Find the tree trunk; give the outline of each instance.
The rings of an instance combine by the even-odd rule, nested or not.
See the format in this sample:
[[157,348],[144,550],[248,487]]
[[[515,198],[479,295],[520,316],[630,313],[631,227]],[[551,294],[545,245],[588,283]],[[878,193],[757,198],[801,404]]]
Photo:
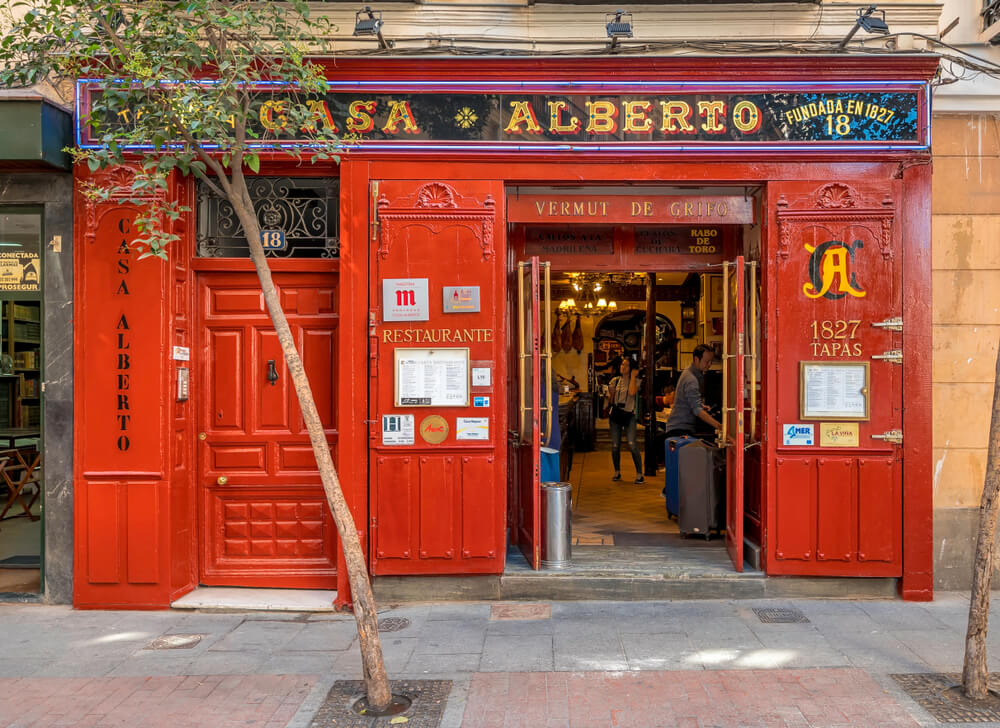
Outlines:
[[326,497],[337,528],[344,554],[353,600],[353,609],[357,625],[368,703],[371,710],[377,712],[388,707],[392,698],[389,682],[384,663],[378,630],[377,612],[357,528],[343,494],[323,427],[305,371],[280,302],[260,239],[260,230],[250,196],[243,178],[233,178],[233,194],[240,197],[231,201],[246,234],[252,260],[259,278],[266,305],[285,358],[316,459]]
[[973,568],[973,576],[962,681],[964,694],[969,698],[982,699],[988,695],[988,674],[986,644],[997,521],[1000,502],[1000,351],[998,351],[987,464],[984,488],[981,500],[979,526]]

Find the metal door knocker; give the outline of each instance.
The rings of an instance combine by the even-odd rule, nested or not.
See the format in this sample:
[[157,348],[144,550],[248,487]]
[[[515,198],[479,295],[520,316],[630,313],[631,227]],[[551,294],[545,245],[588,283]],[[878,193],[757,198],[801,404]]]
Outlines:
[[268,366],[267,379],[272,386],[276,385],[279,376],[277,372],[274,359],[269,359],[267,363]]

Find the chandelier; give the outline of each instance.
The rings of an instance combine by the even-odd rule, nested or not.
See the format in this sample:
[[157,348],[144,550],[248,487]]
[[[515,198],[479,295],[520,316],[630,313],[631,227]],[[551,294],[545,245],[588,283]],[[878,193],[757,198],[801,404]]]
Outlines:
[[574,292],[573,297],[566,298],[561,301],[558,308],[559,312],[586,316],[599,315],[617,310],[617,301],[607,299],[602,293],[609,275],[600,273],[569,273],[570,284]]
[[559,303],[558,309],[559,313],[576,314],[586,316],[602,315],[617,311],[618,303],[607,295],[610,288],[617,286],[646,285],[646,273],[608,273],[582,272],[567,274],[571,286],[574,292],[573,296],[565,298]]

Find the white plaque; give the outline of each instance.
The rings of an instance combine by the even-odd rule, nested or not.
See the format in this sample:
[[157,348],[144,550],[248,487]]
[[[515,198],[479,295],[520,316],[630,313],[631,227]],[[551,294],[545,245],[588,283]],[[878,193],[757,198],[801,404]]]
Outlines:
[[489,440],[489,418],[459,417],[456,420],[456,440]]
[[783,442],[783,446],[815,446],[814,428],[813,424],[794,423],[796,424],[782,424]]
[[469,407],[469,348],[411,349],[396,348],[394,352],[395,358],[395,406],[400,407],[424,406],[441,407]]
[[409,414],[382,415],[382,445],[414,445],[414,416]]
[[842,419],[865,420],[869,419],[869,394],[868,383],[869,367],[868,362],[801,362],[800,393],[800,415],[802,419]]
[[187,347],[178,346],[174,346],[173,349],[172,356],[173,360],[182,361],[190,361],[190,349]]
[[428,279],[424,278],[417,279],[383,279],[382,287],[383,321],[387,322],[400,321],[429,321],[429,306]]
[[491,385],[491,369],[488,367],[472,367],[472,386],[481,387],[486,387]]

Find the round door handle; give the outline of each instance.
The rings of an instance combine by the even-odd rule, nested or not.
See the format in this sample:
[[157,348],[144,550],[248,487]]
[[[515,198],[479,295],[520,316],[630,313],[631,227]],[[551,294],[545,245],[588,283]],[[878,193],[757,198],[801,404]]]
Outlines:
[[225,476],[219,476],[217,479],[217,484],[220,485],[224,485],[228,482],[228,478]]
[[207,439],[207,434],[203,432],[201,433],[199,433],[198,438],[203,441]]

